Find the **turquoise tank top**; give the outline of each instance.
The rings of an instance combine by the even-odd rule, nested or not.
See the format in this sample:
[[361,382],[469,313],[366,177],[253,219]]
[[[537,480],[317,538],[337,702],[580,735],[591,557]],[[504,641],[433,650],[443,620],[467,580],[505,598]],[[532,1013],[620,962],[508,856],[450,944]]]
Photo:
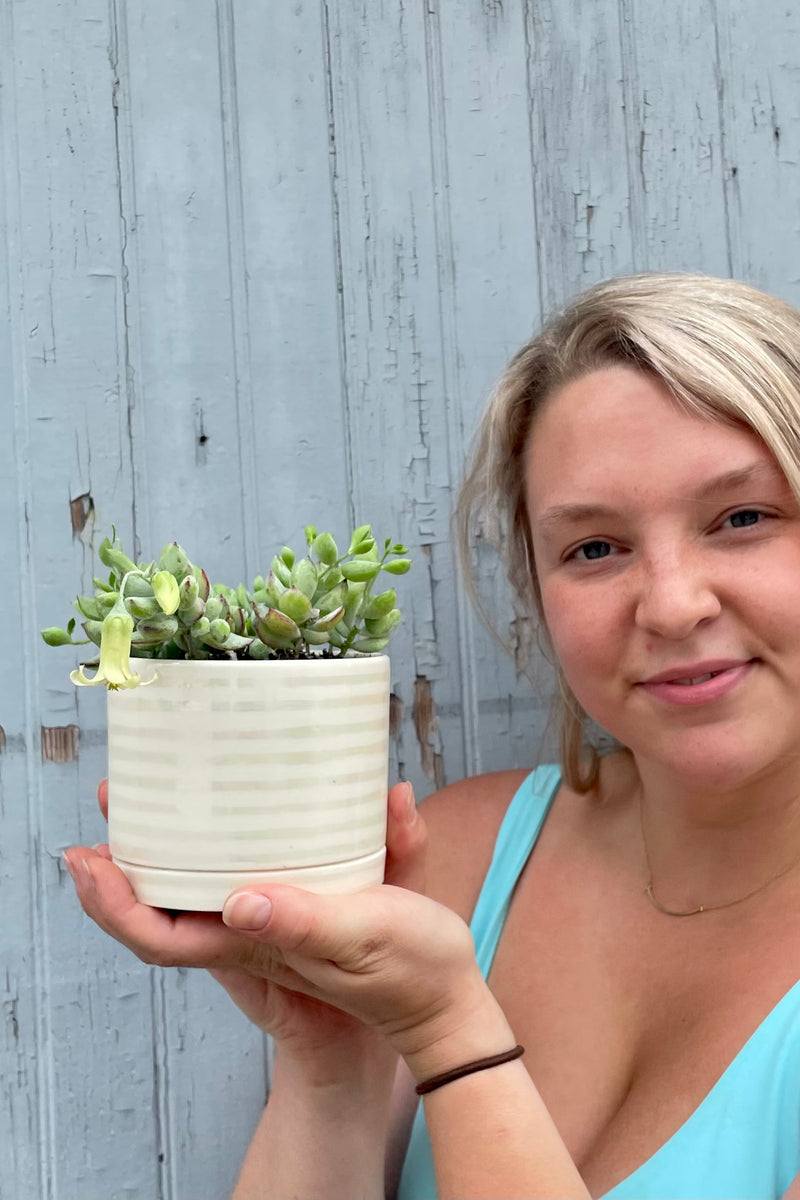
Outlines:
[[[800,1169],[800,980],[788,991],[757,1028],[691,1116],[648,1160],[603,1196],[602,1200],[778,1200]],[[510,904],[513,889],[535,843],[560,782],[559,768],[545,765],[532,773],[515,794],[500,828],[492,860],[471,923],[477,958],[484,977],[488,976]],[[398,1193],[398,1200],[437,1200],[432,1152],[421,1102],[417,1111]]]

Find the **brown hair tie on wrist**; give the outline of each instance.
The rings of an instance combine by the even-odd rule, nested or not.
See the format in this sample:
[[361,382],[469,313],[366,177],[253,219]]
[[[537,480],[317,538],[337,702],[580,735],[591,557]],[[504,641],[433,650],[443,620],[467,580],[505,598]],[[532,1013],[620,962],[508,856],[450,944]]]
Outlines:
[[504,1064],[519,1058],[524,1054],[524,1047],[518,1044],[510,1050],[474,1061],[435,1076],[428,1080],[418,1084],[415,1089],[417,1095],[422,1096],[438,1088],[470,1074]]

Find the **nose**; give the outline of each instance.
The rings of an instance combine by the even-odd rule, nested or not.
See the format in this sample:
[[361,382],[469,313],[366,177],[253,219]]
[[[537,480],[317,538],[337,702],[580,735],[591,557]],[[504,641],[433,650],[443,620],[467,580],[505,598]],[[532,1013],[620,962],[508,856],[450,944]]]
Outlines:
[[722,607],[706,561],[701,561],[689,554],[667,556],[660,555],[658,561],[642,562],[639,593],[636,604],[636,625],[646,631],[673,640],[688,638],[698,626],[719,616]]

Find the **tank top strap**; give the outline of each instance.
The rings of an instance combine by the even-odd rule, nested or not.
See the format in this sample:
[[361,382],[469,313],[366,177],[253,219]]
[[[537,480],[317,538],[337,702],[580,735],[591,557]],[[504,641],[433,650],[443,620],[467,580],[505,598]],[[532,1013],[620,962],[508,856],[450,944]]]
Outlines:
[[489,974],[516,884],[534,846],[561,781],[560,767],[553,765],[544,765],[537,768],[524,780],[512,799],[500,827],[491,863],[480,893],[470,926],[475,944],[477,962],[485,979]]

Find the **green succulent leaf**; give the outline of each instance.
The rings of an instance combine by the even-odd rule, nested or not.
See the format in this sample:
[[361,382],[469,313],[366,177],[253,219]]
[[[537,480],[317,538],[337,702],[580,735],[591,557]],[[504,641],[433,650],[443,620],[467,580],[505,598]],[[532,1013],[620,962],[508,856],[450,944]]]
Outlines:
[[343,580],[342,572],[338,566],[333,566],[322,573],[319,577],[317,590],[315,597],[326,594]]
[[222,618],[218,618],[210,621],[209,628],[204,640],[216,647],[222,647],[228,640],[231,636],[231,630],[227,621]]
[[46,644],[52,646],[58,646],[72,643],[71,633],[64,630],[58,627],[50,627],[41,631],[41,635]]
[[399,609],[395,608],[385,615],[376,619],[365,619],[365,626],[367,633],[372,637],[381,637],[390,635],[401,621],[401,613]]
[[293,550],[289,546],[284,546],[280,553],[280,557],[287,567],[291,569],[294,564],[296,556]]
[[167,640],[177,633],[179,626],[178,619],[172,615],[161,612],[152,616],[146,617],[138,621],[136,631],[145,636],[157,636],[163,640]]
[[193,571],[192,565],[184,549],[176,542],[172,542],[163,547],[158,562],[159,568],[170,573],[178,583],[188,574]]
[[137,618],[144,618],[153,616],[163,611],[154,595],[150,598],[142,597],[126,597],[124,601],[125,607],[130,614]]
[[102,633],[103,621],[87,620],[81,624],[89,640],[100,647]]
[[342,581],[319,598],[316,605],[321,616],[323,616],[337,608],[345,602],[347,595],[347,583]]
[[358,527],[353,532],[347,554],[351,554],[355,553],[357,545],[371,536],[371,524],[366,524]]
[[136,570],[136,564],[124,554],[115,535],[113,541],[107,537],[103,540],[97,552],[102,563],[113,570],[117,575],[121,576]]
[[284,614],[288,616],[299,626],[306,621],[313,610],[311,601],[307,594],[295,586],[285,590],[278,600],[278,609]]
[[135,597],[150,598],[154,595],[154,588],[150,581],[142,574],[137,573],[126,576],[125,584],[125,598]]
[[264,617],[259,619],[257,626],[259,636],[268,641],[267,635],[288,641],[290,644],[300,638],[300,631],[297,625],[290,616],[276,609],[270,608]]
[[305,643],[309,645],[327,645],[329,640],[327,633],[314,631],[313,629],[307,627],[302,630],[302,638]]
[[397,594],[394,589],[390,589],[382,593],[370,597],[364,609],[363,613],[364,617],[371,620],[375,620],[384,616],[392,610],[396,604]]
[[314,622],[307,628],[316,633],[323,633],[329,631],[344,618],[345,612],[344,606],[340,605]]
[[304,558],[297,561],[292,568],[291,577],[291,584],[304,593],[310,601],[313,597],[317,588],[318,570],[315,564],[308,558]]
[[192,572],[198,584],[199,594],[204,602],[208,599],[210,592],[210,582],[207,574],[203,568],[193,567]]
[[81,615],[87,618],[95,620],[102,620],[106,613],[106,609],[102,607],[97,599],[83,596],[79,596],[73,601],[73,605]]
[[271,566],[271,571],[285,587],[291,586],[292,582],[292,574],[290,569],[277,555],[272,559]]
[[332,535],[328,532],[323,532],[316,537],[311,548],[321,562],[327,566],[331,566],[335,565],[339,557],[336,543]]
[[351,582],[366,582],[376,578],[381,568],[379,563],[365,558],[355,558],[342,564],[341,569],[345,579]]
[[411,560],[404,558],[399,558],[383,564],[383,570],[393,575],[402,575],[407,573],[411,567]]
[[389,637],[379,637],[377,638],[364,638],[358,639],[353,643],[351,648],[357,653],[370,654],[380,653],[388,645]]

